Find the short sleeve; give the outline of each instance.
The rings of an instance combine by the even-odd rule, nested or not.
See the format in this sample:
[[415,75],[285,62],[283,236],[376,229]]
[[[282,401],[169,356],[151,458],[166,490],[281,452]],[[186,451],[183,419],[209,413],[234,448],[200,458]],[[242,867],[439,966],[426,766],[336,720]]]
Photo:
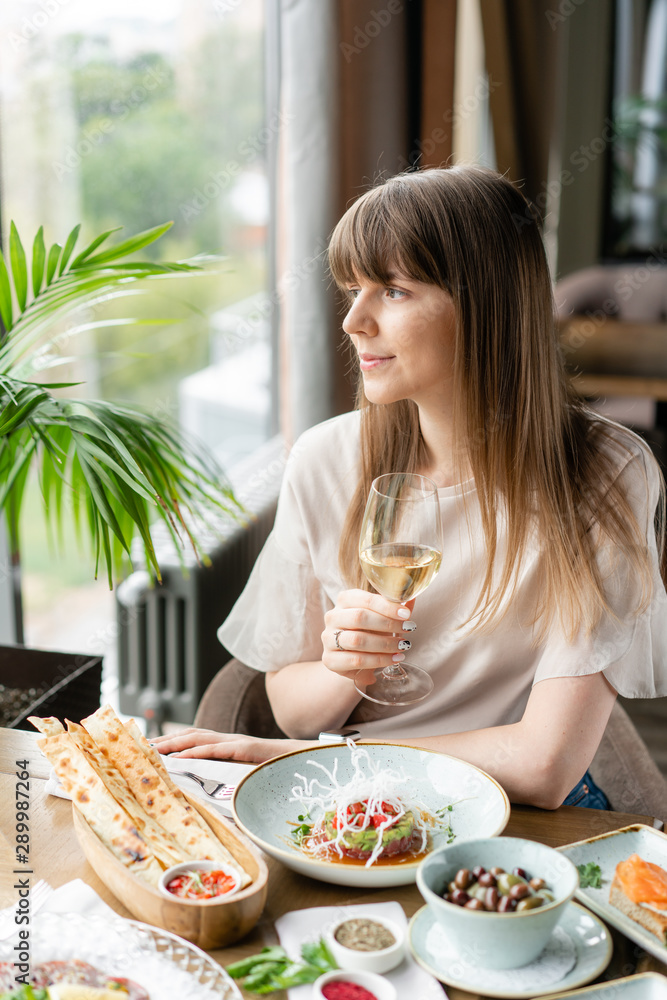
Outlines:
[[288,481],[282,487],[275,524],[254,566],[245,588],[228,617],[218,630],[218,639],[238,660],[255,669],[266,672],[277,670],[289,663],[322,659],[321,635],[324,613],[333,605],[316,578],[312,564],[307,557],[307,545],[299,510]]
[[605,585],[607,601],[615,614],[605,616],[591,635],[580,634],[570,643],[556,627],[546,643],[535,673],[534,682],[560,676],[579,676],[601,672],[620,695],[630,698],[653,698],[667,695],[667,596],[661,575],[654,520],[660,494],[660,474],[654,458],[643,443],[636,446],[634,455],[622,468],[617,481],[630,502],[641,529],[645,531],[646,547],[651,569],[651,595],[647,608],[637,616],[635,609],[642,603],[640,585],[611,545],[603,545],[598,552],[598,566]]
[[[218,638],[230,653],[248,666],[264,672],[275,671],[290,663],[321,659],[324,616],[343,586],[338,567],[338,544],[341,528],[358,474],[359,414],[352,412],[327,421],[304,432],[293,447],[285,469],[274,526],[257,560],[244,590],[228,617],[218,630]],[[321,461],[326,454],[335,456],[335,462]]]

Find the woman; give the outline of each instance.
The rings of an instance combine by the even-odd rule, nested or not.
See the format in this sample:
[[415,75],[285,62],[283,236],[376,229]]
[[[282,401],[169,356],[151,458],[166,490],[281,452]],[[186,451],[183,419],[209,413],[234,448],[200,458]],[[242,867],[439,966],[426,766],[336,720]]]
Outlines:
[[[399,175],[359,197],[335,229],[329,252],[331,272],[350,303],[343,325],[360,365],[359,409],[310,429],[296,444],[289,459],[274,530],[240,600],[220,631],[221,642],[241,661],[266,673],[266,688],[276,720],[290,741],[272,741],[193,730],[157,742],[163,753],[257,761],[302,745],[323,730],[352,722],[366,735],[451,753],[485,769],[505,787],[512,801],[554,809],[564,801],[606,806],[586,774],[618,694],[645,698],[667,694],[665,591],[659,570],[664,544],[654,529],[654,515],[664,507],[661,475],[649,450],[636,435],[588,411],[571,391],[558,353],[551,284],[539,229],[523,196],[502,176],[477,167],[454,167]],[[373,478],[389,471],[415,471],[438,485],[444,535],[443,568],[418,601],[413,614],[371,592],[362,579],[357,547],[364,504]],[[430,672],[436,687],[429,698],[400,712],[361,699],[352,681],[356,671],[400,661],[411,642],[416,663]]]

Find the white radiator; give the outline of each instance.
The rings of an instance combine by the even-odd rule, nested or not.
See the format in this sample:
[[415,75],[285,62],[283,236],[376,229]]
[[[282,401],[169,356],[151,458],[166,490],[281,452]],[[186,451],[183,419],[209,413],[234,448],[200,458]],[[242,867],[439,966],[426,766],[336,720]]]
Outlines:
[[211,565],[199,566],[191,553],[186,553],[188,576],[183,574],[168,531],[155,530],[154,541],[163,578],[163,584],[152,586],[146,570],[138,569],[116,588],[120,712],[145,717],[150,729],[159,729],[165,719],[190,725],[206,686],[231,655],[219,644],[216,632],[240,594],[273,523],[286,456],[283,440],[279,435],[228,472],[234,492],[250,516],[246,523],[225,521],[205,546]]

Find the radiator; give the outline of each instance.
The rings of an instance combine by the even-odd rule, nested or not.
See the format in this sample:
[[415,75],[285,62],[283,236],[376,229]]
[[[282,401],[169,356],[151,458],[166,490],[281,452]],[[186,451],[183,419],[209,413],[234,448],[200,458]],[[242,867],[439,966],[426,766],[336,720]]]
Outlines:
[[272,527],[286,455],[283,439],[278,435],[228,472],[235,494],[249,515],[244,524],[225,519],[203,542],[211,565],[199,566],[191,553],[186,553],[187,574],[183,573],[169,533],[158,526],[153,535],[163,583],[153,585],[145,568],[138,568],[116,588],[118,639],[119,705],[122,713],[143,716],[152,730],[159,730],[165,720],[191,725],[203,692],[215,674],[231,657],[217,639],[216,631],[233,606]]

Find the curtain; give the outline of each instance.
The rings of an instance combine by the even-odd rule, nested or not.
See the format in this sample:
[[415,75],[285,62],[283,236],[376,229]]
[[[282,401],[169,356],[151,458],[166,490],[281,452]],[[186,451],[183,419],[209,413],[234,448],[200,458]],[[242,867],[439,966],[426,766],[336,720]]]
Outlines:
[[281,402],[281,429],[290,442],[308,427],[331,416],[334,409],[335,340],[330,292],[326,276],[325,247],[336,217],[339,168],[338,157],[338,103],[337,0],[281,0],[280,44],[281,54],[280,146],[278,161],[277,278],[281,320],[279,338]]
[[351,201],[381,176],[389,176],[412,165],[419,150],[421,31],[422,0],[280,0],[280,129],[278,159],[276,244],[278,301],[280,309],[280,426],[287,440],[292,441],[307,427],[353,407],[354,389],[347,374],[348,358],[341,326],[340,303],[327,275],[326,248],[334,224]]

